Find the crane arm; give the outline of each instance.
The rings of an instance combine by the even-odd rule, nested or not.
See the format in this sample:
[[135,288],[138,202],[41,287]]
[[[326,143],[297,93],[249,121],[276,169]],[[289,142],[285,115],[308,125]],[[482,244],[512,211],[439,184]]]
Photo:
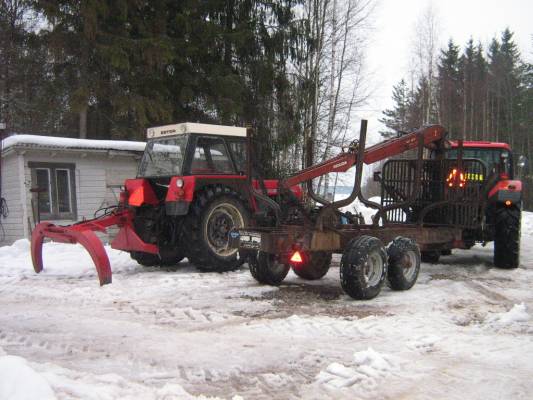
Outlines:
[[[433,144],[444,138],[445,134],[444,128],[439,125],[431,125],[402,136],[386,140],[365,149],[363,162],[366,164],[371,164],[402,153],[415,148],[418,146],[418,137],[422,134],[424,146],[429,148]],[[352,146],[340,154],[332,158],[304,169],[284,180],[281,184],[284,188],[288,188],[329,173],[340,172],[346,172],[357,163],[357,146]]]

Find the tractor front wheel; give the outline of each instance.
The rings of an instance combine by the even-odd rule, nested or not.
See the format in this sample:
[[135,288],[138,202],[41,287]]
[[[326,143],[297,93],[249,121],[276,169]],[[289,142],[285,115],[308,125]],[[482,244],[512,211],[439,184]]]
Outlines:
[[519,208],[515,207],[503,207],[496,210],[495,221],[494,259],[494,263],[496,267],[506,269],[513,269],[519,267],[520,253],[520,228],[521,212]]
[[341,258],[340,271],[340,279],[343,290],[351,297],[358,300],[368,300],[374,298],[379,294],[386,279],[387,271],[387,253],[382,243],[378,238],[369,236],[360,236],[350,241]]
[[149,267],[158,266],[170,266],[178,264],[184,257],[181,251],[169,252],[165,252],[164,256],[160,257],[159,255],[144,252],[136,251],[130,252],[130,257],[134,260],[139,264],[143,266]]
[[198,193],[190,214],[188,215],[183,233],[182,244],[187,247],[187,255],[190,261],[198,268],[203,271],[223,272],[233,270],[239,267],[243,262],[238,256],[238,249],[229,248],[229,232],[235,228],[242,228],[248,224],[248,213],[241,200],[236,193],[227,188],[217,186]]

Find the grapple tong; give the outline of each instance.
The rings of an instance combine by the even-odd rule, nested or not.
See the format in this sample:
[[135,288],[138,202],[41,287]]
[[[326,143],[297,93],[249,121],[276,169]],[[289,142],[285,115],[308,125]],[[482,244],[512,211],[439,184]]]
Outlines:
[[112,283],[112,273],[108,256],[102,242],[94,232],[106,233],[108,227],[117,225],[120,229],[110,246],[114,249],[132,251],[141,251],[158,255],[158,246],[143,242],[136,233],[132,225],[133,212],[127,209],[117,208],[116,210],[104,216],[66,226],[59,226],[49,222],[44,222],[37,224],[32,233],[31,242],[31,252],[34,269],[37,274],[43,270],[43,239],[48,238],[56,242],[74,244],[79,243],[88,251],[96,267],[100,285]]

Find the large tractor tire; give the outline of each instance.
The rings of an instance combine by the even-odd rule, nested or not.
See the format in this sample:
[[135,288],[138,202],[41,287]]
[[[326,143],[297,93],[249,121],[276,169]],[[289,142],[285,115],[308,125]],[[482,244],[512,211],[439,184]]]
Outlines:
[[340,279],[343,290],[351,297],[358,300],[368,300],[377,296],[380,292],[386,279],[387,273],[388,258],[387,253],[381,241],[377,238],[369,236],[361,236],[351,240],[342,255],[340,267]]
[[181,251],[176,251],[171,254],[168,252],[162,257],[156,254],[146,253],[147,252],[132,251],[129,256],[138,263],[143,266],[149,267],[158,266],[170,266],[178,264],[184,257]]
[[494,259],[494,263],[496,267],[506,269],[513,269],[519,267],[520,257],[520,238],[521,210],[516,207],[503,207],[496,210],[495,219]]
[[411,239],[403,237],[396,237],[389,245],[387,249],[388,257],[388,272],[387,277],[389,285],[393,290],[408,290],[414,285],[418,277],[420,266],[421,257],[419,248],[415,241]]
[[290,269],[289,265],[281,263],[278,261],[275,255],[259,251],[256,257],[250,257],[249,264],[250,271],[255,280],[261,283],[274,286],[280,285],[287,275]]
[[226,187],[216,186],[197,193],[195,201],[192,205],[189,214],[186,218],[184,229],[182,233],[182,244],[187,250],[186,254],[189,259],[198,269],[208,272],[222,272],[234,270],[243,264],[243,260],[238,257],[238,249],[228,248],[229,232],[234,228],[242,228],[248,224],[249,214],[237,193]]
[[329,270],[332,258],[332,254],[328,252],[320,251],[310,253],[308,257],[308,261],[303,265],[299,266],[293,266],[293,270],[296,275],[303,279],[308,280],[316,280],[320,279],[326,275]]

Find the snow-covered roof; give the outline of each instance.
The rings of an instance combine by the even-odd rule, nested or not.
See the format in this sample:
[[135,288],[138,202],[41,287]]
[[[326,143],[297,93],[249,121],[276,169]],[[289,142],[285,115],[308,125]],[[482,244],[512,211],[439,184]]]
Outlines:
[[82,149],[105,150],[132,151],[143,152],[146,144],[145,142],[131,141],[105,140],[71,138],[21,134],[17,134],[8,137],[3,140],[3,150],[16,146],[21,147],[52,148],[55,149]]

